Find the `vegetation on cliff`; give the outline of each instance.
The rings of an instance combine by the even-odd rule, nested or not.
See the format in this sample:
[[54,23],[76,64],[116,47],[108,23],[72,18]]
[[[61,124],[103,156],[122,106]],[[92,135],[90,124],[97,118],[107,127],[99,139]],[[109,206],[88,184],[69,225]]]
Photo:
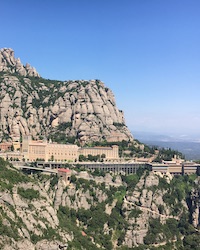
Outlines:
[[61,179],[55,176],[47,176],[40,173],[35,174],[30,177],[16,170],[7,162],[0,159],[0,228],[1,234],[0,239],[1,249],[18,249],[19,244],[23,245],[24,239],[28,240],[33,249],[42,249],[50,242],[58,247],[68,245],[67,249],[116,249],[120,250],[137,249],[184,249],[199,249],[200,245],[199,236],[199,228],[193,226],[194,214],[194,206],[191,195],[193,191],[199,189],[196,175],[184,176],[177,176],[173,178],[169,175],[163,176],[140,168],[137,174],[126,176],[112,175],[108,173],[101,174],[85,172],[76,172],[71,176],[70,185],[65,185]]

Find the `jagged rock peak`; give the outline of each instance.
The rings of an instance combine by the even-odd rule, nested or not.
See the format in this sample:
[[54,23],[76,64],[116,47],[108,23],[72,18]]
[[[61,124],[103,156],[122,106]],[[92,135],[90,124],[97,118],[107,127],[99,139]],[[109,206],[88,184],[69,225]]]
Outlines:
[[15,58],[14,55],[14,50],[10,48],[4,48],[0,49],[0,72],[18,73],[19,75],[23,76],[40,77],[39,73],[38,73],[34,67],[32,67],[28,64],[27,64],[24,66],[21,62],[19,58]]

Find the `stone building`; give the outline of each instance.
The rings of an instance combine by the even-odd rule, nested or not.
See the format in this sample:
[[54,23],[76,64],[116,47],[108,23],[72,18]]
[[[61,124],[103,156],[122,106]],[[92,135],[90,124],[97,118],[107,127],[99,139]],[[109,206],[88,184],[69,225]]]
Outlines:
[[70,183],[71,171],[70,169],[58,168],[58,177],[60,177],[64,180],[66,184],[69,184]]
[[119,152],[118,147],[117,145],[114,145],[110,147],[87,147],[79,148],[78,153],[80,155],[85,155],[83,156],[88,157],[88,155],[96,156],[98,155],[102,156],[103,154],[105,157],[105,159],[110,160],[118,159],[119,157],[118,150]]
[[12,146],[12,143],[10,142],[3,142],[1,143],[0,144],[0,151],[5,152],[6,151],[10,151]]
[[61,162],[70,161],[74,161],[78,159],[78,146],[76,145],[68,145],[64,144],[50,143],[46,141],[35,141],[31,139],[31,136],[25,136],[23,137],[22,146],[22,153],[24,156],[25,161],[30,161],[43,160],[47,162],[50,161],[56,161]]
[[199,168],[200,168],[200,165],[195,163],[187,162],[183,162],[185,163],[177,164],[171,164],[155,163],[151,163],[151,167],[153,172],[159,172],[164,173],[164,174],[168,172],[169,173],[175,175],[193,174],[197,173]]
[[114,160],[119,158],[118,150],[118,146],[115,145],[110,147],[86,147],[80,148],[76,145],[65,144],[61,144],[44,141],[41,140],[35,141],[31,139],[31,136],[24,136],[23,139],[22,143],[21,152],[26,162],[27,161],[32,161],[41,160],[46,162],[51,161],[61,162],[70,161],[74,161],[78,160],[79,156],[79,155],[83,155],[87,157],[88,155],[97,156],[97,155],[102,156],[107,160]]

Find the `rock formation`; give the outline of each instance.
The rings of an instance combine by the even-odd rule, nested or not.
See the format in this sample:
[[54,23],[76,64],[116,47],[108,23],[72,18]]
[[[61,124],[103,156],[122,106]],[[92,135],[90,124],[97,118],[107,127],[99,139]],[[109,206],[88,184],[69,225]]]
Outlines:
[[10,138],[14,139],[19,139],[20,135],[31,135],[35,138],[46,137],[53,133],[61,133],[65,136],[75,138],[83,144],[89,141],[94,141],[103,140],[112,141],[133,140],[132,136],[125,123],[123,111],[117,109],[114,96],[111,90],[105,87],[103,82],[96,80],[58,81],[48,80],[41,78],[34,68],[29,65],[23,66],[19,59],[15,59],[13,50],[9,49],[0,49],[0,83],[1,87],[0,102],[0,140]]
[[39,75],[36,70],[35,68],[31,67],[28,63],[24,66],[21,62],[19,58],[16,59],[14,56],[14,52],[12,49],[8,48],[4,48],[0,50],[0,72],[4,72],[15,73],[19,74],[21,76],[39,77]]
[[[199,237],[199,223],[197,219],[195,225],[189,224],[188,219],[191,215],[186,202],[187,192],[180,193],[180,178],[169,175],[164,175],[143,170],[140,178],[135,175],[131,176],[116,175],[109,173],[101,175],[87,171],[73,168],[71,177],[68,183],[56,176],[47,176],[39,174],[34,174],[29,177],[10,167],[4,165],[7,164],[0,158],[0,249],[5,250],[29,250],[88,249],[100,250],[107,249],[132,249],[137,246],[143,245],[141,249],[155,249],[159,246],[166,246],[170,249],[199,249],[200,244]],[[192,195],[194,211],[199,203],[199,196],[195,191]],[[183,185],[191,185],[196,189],[197,185],[186,181]],[[196,244],[194,248],[181,248],[190,244]]]

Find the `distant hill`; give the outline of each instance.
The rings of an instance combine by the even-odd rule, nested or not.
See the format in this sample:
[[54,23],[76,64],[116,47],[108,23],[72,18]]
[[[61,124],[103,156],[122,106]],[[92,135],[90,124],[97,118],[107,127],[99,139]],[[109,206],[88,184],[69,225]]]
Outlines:
[[200,142],[198,138],[199,137],[179,136],[170,136],[147,132],[141,132],[133,131],[135,138],[146,144],[150,146],[156,146],[165,148],[169,148],[180,151],[185,157],[188,160],[199,160],[200,158]]

